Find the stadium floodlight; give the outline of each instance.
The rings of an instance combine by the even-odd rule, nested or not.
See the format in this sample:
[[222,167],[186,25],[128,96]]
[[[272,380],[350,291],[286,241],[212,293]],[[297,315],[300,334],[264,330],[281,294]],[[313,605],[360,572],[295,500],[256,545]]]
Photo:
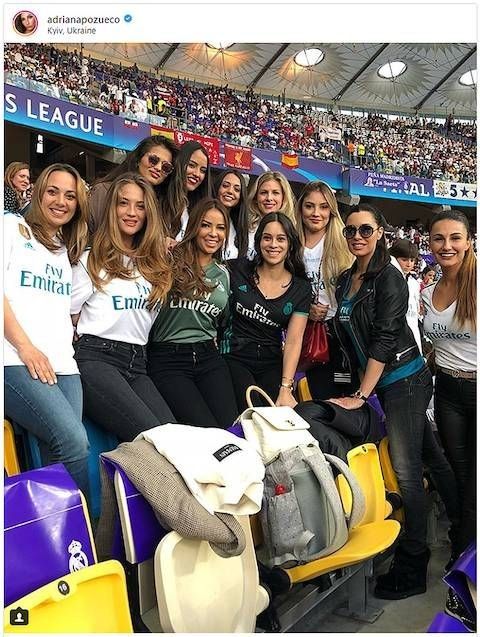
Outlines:
[[298,65],[302,67],[310,67],[314,66],[318,64],[324,59],[325,55],[321,49],[317,48],[307,48],[298,52],[294,57],[294,62]]
[[396,60],[394,61],[390,61],[380,67],[377,72],[379,76],[385,79],[393,79],[399,76],[406,71],[407,67],[406,63],[400,60]]
[[227,49],[234,45],[236,43],[224,42],[218,42],[216,43],[206,43],[206,46],[210,48],[222,51]]
[[477,69],[472,69],[474,70],[470,70],[463,74],[461,76],[459,79],[459,83],[465,86],[475,86],[476,88],[477,80]]

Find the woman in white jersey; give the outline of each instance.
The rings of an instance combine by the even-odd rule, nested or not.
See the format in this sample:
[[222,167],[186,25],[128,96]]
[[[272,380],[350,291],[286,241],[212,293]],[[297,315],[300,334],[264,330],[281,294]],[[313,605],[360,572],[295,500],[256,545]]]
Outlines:
[[256,231],[262,218],[266,215],[272,212],[280,212],[286,215],[296,228],[297,222],[295,211],[295,197],[288,181],[280,172],[274,171],[268,171],[260,176],[255,183],[248,197],[249,221],[248,232],[249,230],[248,247],[248,251],[247,256],[249,260],[253,260],[255,253],[254,243]]
[[84,253],[73,271],[72,316],[81,313],[77,325],[78,340],[75,345],[75,356],[80,370],[84,394],[85,414],[100,426],[113,432],[123,441],[130,441],[140,432],[167,422],[174,422],[172,413],[146,373],[146,343],[160,304],[164,301],[172,283],[172,271],[165,245],[165,237],[157,209],[155,194],[150,184],[137,173],[128,173],[113,180],[107,195],[105,213],[102,217],[91,248]]
[[4,328],[5,332],[4,365],[5,414],[39,438],[44,464],[63,463],[84,494],[88,497],[88,473],[87,469],[88,441],[82,422],[82,390],[78,368],[73,356],[72,338],[73,332],[70,316],[72,281],[72,264],[78,260],[87,243],[88,206],[86,193],[81,177],[75,169],[66,164],[53,164],[42,172],[36,183],[30,208],[25,217],[8,213],[4,218]]
[[[342,232],[344,225],[339,212],[334,192],[325,182],[315,181],[305,185],[297,204],[297,224],[304,249],[303,256],[306,271],[312,286],[312,301],[309,314],[309,320],[325,322],[329,339],[329,349],[335,348],[334,331],[330,326],[330,321],[335,315],[337,307],[335,296],[335,286],[338,275],[352,265],[353,258],[346,245]],[[351,394],[353,389],[351,383],[340,384],[335,382],[332,362],[313,367],[306,372],[310,391],[313,398],[321,400]]]
[[476,257],[474,253],[468,220],[463,213],[453,210],[435,214],[430,231],[430,248],[442,271],[442,276],[438,282],[425,288],[422,292],[422,300],[425,308],[424,325],[425,335],[433,342],[436,367],[435,402],[435,419],[445,452],[456,476],[461,513],[461,517],[456,530],[451,533],[453,560],[476,536],[476,286]]

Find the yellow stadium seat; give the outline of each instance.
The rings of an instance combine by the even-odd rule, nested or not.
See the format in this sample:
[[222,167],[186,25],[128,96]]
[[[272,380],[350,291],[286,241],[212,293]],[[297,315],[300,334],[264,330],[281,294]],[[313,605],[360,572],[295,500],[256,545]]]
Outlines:
[[12,425],[8,420],[4,419],[4,466],[7,476],[12,476],[20,473],[20,467],[17,454],[14,433]]
[[124,570],[119,562],[111,560],[90,566],[60,578],[23,597],[4,609],[4,632],[11,633],[133,633],[129,607]]
[[364,524],[381,521],[390,515],[392,511],[391,505],[386,501],[385,494],[385,486],[383,478],[376,445],[372,443],[365,443],[350,450],[347,454],[347,460],[349,467],[357,479],[364,494],[366,503],[365,515],[359,524]]
[[[347,543],[335,553],[289,569],[283,569],[290,579],[291,585],[311,580],[323,574],[339,569],[348,567],[370,559],[383,552],[393,544],[400,531],[399,521],[383,519],[392,511],[385,499],[385,489],[376,447],[373,443],[368,443],[357,447],[348,452],[347,459],[350,468],[359,482],[366,499],[366,511],[361,523],[350,531]],[[337,484],[346,514],[350,513],[352,504],[352,497],[350,489],[344,477],[340,475],[337,479]]]
[[292,585],[302,582],[308,581],[326,573],[351,566],[372,558],[389,548],[395,541],[400,531],[400,524],[395,520],[384,520],[358,526],[350,531],[349,538],[346,544],[335,553],[289,569],[283,569],[288,576]]
[[[379,458],[384,481],[386,490],[390,493],[395,493],[401,498],[400,490],[396,475],[389,454],[389,444],[388,437],[384,437],[380,442],[379,449]],[[392,517],[402,523],[404,520],[404,515],[403,506],[401,508],[393,511]]]
[[303,377],[298,381],[297,385],[297,389],[298,397],[300,402],[312,400],[312,396],[309,388],[307,378]]

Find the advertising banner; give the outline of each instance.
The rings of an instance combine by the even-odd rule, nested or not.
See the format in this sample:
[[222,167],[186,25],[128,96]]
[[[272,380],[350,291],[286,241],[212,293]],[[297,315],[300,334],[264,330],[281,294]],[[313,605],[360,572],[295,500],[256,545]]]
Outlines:
[[114,128],[112,115],[107,113],[40,94],[10,85],[5,85],[4,104],[4,120],[45,131],[97,143],[108,146],[114,146],[113,132]]

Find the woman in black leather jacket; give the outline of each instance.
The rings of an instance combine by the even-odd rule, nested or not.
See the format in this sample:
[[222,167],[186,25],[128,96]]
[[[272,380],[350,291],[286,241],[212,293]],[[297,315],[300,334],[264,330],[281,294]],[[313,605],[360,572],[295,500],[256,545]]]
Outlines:
[[432,394],[432,378],[406,320],[408,300],[408,288],[402,275],[391,263],[384,236],[385,221],[380,213],[371,206],[362,203],[348,215],[343,233],[350,251],[355,257],[354,265],[339,277],[336,292],[338,308],[333,322],[343,355],[343,376],[359,373],[361,379],[358,390],[349,397],[330,399],[348,410],[360,407],[375,389],[385,412],[390,451],[402,494],[405,513],[405,528],[388,573],[378,577],[375,592],[376,596],[387,599],[399,599],[425,592],[427,566],[430,554],[426,542],[427,503],[423,483],[423,470],[422,455],[427,444],[431,453],[431,445],[436,444],[434,438],[426,433],[426,410]]

